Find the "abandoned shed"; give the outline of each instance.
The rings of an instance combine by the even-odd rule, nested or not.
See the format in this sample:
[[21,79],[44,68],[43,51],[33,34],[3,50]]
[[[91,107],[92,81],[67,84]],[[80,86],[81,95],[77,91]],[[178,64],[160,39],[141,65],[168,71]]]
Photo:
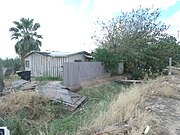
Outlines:
[[24,57],[25,61],[25,70],[27,71],[31,71],[31,76],[36,77],[46,76],[51,77],[58,77],[62,76],[63,67],[63,63],[68,62],[85,62],[90,61],[91,57],[92,58],[90,54],[89,53],[85,51],[71,53],[57,52],[59,51],[47,52],[33,51],[29,53]]

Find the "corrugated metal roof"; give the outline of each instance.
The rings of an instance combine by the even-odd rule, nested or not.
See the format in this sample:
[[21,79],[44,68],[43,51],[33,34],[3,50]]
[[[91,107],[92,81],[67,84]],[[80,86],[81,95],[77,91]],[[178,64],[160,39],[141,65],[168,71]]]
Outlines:
[[80,54],[85,53],[83,54],[90,55],[89,53],[85,51],[75,52],[63,52],[57,51],[47,52],[49,51],[45,52],[37,51],[33,51],[29,53],[24,57],[26,57],[31,54],[33,53],[37,53],[42,55],[54,57],[66,57],[71,55]]
[[41,52],[37,51],[36,53],[43,55],[49,55],[51,53],[47,52]]
[[65,52],[53,51],[52,53],[51,51],[49,55],[53,57],[65,57],[71,55],[77,54],[80,53],[84,53],[82,52]]
[[93,56],[89,55],[84,55],[86,58],[93,59]]

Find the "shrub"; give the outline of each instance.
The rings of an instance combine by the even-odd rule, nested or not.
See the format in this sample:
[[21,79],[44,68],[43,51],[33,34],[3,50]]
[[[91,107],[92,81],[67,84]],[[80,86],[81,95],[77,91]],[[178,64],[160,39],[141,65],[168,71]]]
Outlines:
[[102,62],[102,65],[103,63],[107,72],[112,73],[117,72],[118,66],[118,65],[120,62],[120,55],[113,53],[106,49],[102,48],[97,48],[93,54],[94,58],[94,61]]

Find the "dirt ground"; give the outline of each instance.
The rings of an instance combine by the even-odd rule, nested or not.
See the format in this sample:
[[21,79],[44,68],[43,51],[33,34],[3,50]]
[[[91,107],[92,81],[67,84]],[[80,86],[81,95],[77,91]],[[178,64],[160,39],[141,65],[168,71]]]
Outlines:
[[161,97],[153,96],[155,97],[150,97],[146,102],[146,109],[150,111],[150,115],[151,113],[156,119],[155,125],[152,127],[154,127],[153,132],[156,132],[156,134],[158,133],[162,135],[180,135],[180,100],[175,99],[167,97]]
[[180,76],[172,76],[170,81],[168,82],[171,87],[172,85],[174,93],[168,96],[152,96],[148,98],[145,102],[145,109],[149,111],[155,118],[155,125],[152,126],[155,127],[153,132],[156,132],[162,135],[180,135]]

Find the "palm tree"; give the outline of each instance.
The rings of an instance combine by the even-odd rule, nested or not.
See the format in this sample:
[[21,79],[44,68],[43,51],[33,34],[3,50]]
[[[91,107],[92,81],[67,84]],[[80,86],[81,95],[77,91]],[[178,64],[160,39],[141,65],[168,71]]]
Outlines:
[[18,40],[17,41],[15,45],[15,49],[16,53],[20,56],[21,60],[22,67],[24,70],[24,56],[31,51],[35,50],[40,51],[40,48],[42,44],[40,40],[38,39],[42,39],[42,36],[38,34],[37,34],[36,30],[37,31],[39,27],[40,29],[40,24],[38,23],[33,23],[34,19],[30,19],[22,18],[21,17],[20,22],[16,21],[13,21],[13,24],[15,24],[15,27],[12,27],[8,30],[12,33],[11,36],[11,40],[16,39],[14,40]]

